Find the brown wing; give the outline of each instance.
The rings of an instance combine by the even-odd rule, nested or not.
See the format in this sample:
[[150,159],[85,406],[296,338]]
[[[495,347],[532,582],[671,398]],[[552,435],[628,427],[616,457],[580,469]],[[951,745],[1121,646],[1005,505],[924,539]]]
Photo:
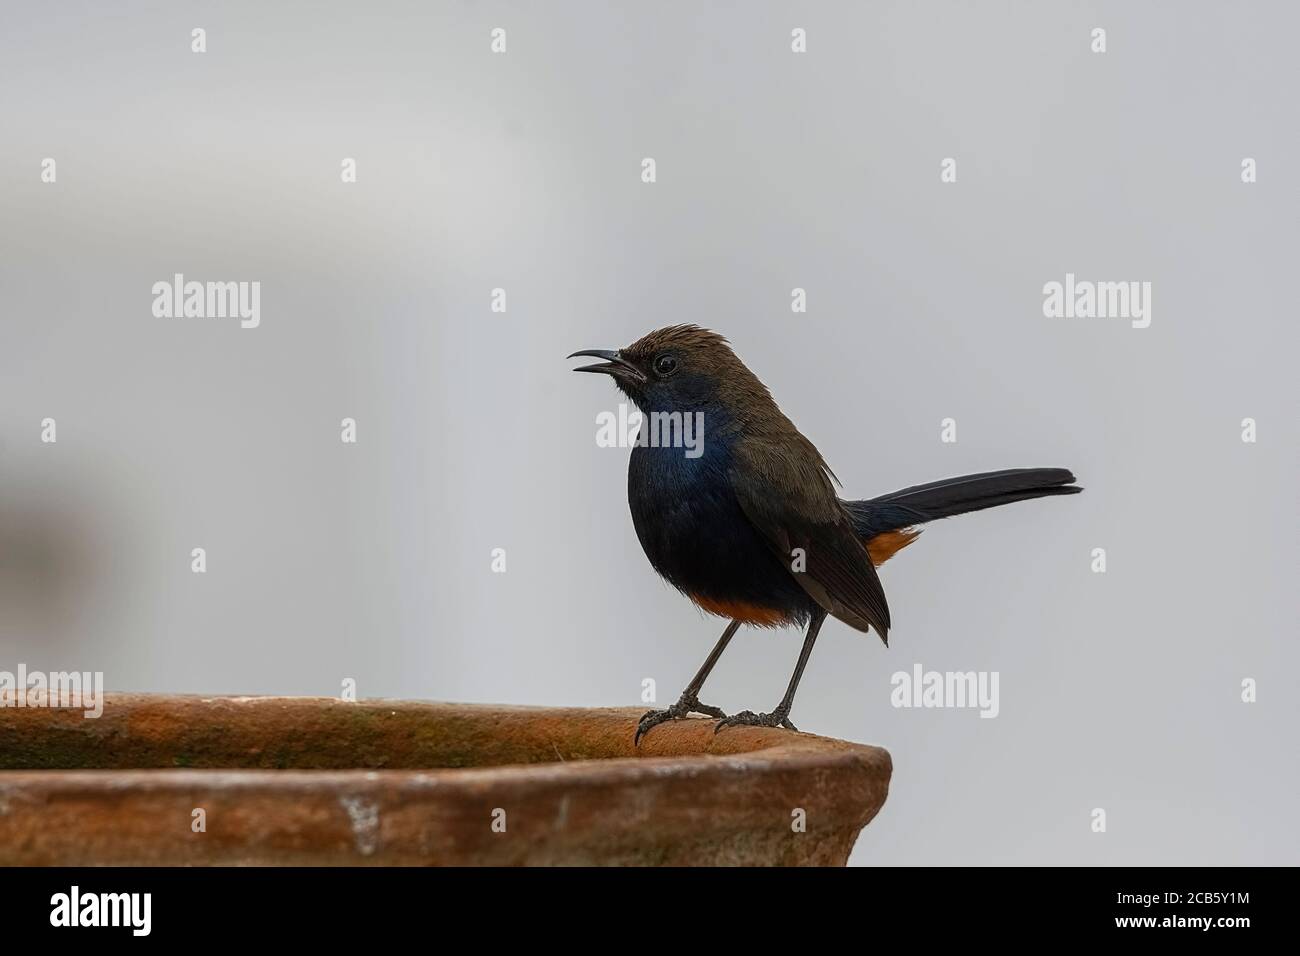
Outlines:
[[[737,463],[730,471],[731,484],[742,509],[804,590],[834,617],[860,630],[874,629],[886,644],[890,619],[884,591],[868,553],[839,500],[821,458],[810,442],[798,433],[775,440],[745,439],[737,449]],[[794,571],[796,548],[803,549],[804,571]]]

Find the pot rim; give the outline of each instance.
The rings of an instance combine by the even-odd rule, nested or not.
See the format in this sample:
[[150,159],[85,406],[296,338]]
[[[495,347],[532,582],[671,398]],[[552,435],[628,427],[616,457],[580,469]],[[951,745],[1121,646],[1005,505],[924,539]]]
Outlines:
[[[642,708],[566,708],[367,699],[106,694],[103,717],[87,721],[80,711],[0,708],[0,766],[55,759],[121,761],[121,766],[0,769],[0,862],[201,863],[331,862],[372,863],[707,860],[843,862],[859,832],[884,804],[893,764],[882,748],[770,728],[736,727],[714,735],[711,719],[674,721],[658,726],[634,749],[631,742]],[[227,829],[204,840],[194,841],[187,825],[192,807],[211,807]],[[483,822],[494,806],[511,806],[513,841],[494,840]],[[809,807],[812,845],[789,839],[790,807]],[[418,760],[495,760],[504,754],[525,759],[477,766],[415,766]],[[157,766],[174,758],[219,761],[222,757],[262,766]],[[329,762],[391,759],[405,767],[330,767]],[[296,759],[326,763],[318,768],[275,765]]]

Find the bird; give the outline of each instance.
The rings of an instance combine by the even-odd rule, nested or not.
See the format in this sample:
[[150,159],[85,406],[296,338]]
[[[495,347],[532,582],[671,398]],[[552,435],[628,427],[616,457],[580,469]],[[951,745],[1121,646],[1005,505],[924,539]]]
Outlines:
[[[836,489],[842,486],[817,448],[780,409],[770,392],[719,333],[692,323],[654,330],[623,349],[580,349],[567,357],[601,359],[572,370],[608,375],[642,414],[642,425],[628,462],[628,503],[636,536],[653,570],[705,612],[731,621],[675,705],[646,713],[636,725],[634,747],[658,724],[698,714],[715,719],[714,733],[735,725],[797,729],[790,719],[795,694],[819,633],[828,615],[863,633],[875,632],[887,648],[892,618],[877,568],[918,539],[921,524],[1023,500],[1080,493],[1074,474],[1063,468],[1018,468],[953,477],[862,500],[844,500]],[[728,713],[698,700],[704,684],[742,624],[763,628],[802,627],[806,632],[793,675],[780,702],[771,711]]]

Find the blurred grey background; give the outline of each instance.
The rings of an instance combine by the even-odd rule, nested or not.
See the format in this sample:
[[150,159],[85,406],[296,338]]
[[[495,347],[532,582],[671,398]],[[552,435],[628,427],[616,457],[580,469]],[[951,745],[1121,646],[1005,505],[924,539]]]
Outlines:
[[[0,25],[0,668],[104,670],[110,690],[331,695],[355,677],[360,695],[561,705],[639,705],[642,679],[656,679],[660,705],[675,699],[722,629],[655,578],[640,552],[626,508],[626,449],[597,448],[595,416],[620,400],[610,383],[569,373],[568,351],[626,344],[653,327],[691,320],[724,331],[858,498],[962,472],[1026,465],[1071,466],[1088,492],[942,521],[882,571],[895,621],[890,649],[833,621],[819,643],[792,715],[801,729],[889,747],[896,767],[891,797],[854,852],[858,863],[1296,864],[1300,859],[1296,612],[1296,484],[1297,8],[1291,3],[548,3],[240,3],[4,4]],[[799,653],[797,633],[742,631],[703,696],[728,709],[771,709]],[[919,662],[927,669],[1000,671],[1001,714],[891,708],[889,675]],[[261,328],[244,331],[234,319],[155,319],[150,286],[179,272],[190,279],[262,282]],[[1082,279],[1152,281],[1153,322],[1043,318],[1041,286],[1069,272]],[[341,418],[358,420],[358,444],[339,442]],[[958,183],[939,183],[942,158],[957,158]],[[207,548],[208,573],[190,573],[191,548]],[[1258,160],[1259,183],[1240,182],[1242,157]],[[791,288],[807,289],[808,313],[790,313]],[[507,54],[489,52],[491,28],[507,30]],[[958,443],[939,442],[942,418],[957,419]],[[1108,833],[1090,832],[1091,808],[1107,809]],[[40,443],[43,418],[58,420],[58,444]],[[340,183],[342,158],[357,159],[358,183]],[[808,53],[790,53],[792,28],[807,30]],[[57,159],[57,184],[40,182],[42,158]],[[657,160],[658,182],[640,182],[641,158]],[[190,53],[192,28],[207,30],[207,53]],[[1107,53],[1090,52],[1092,28],[1107,29]],[[1245,416],[1258,420],[1258,443],[1240,441]],[[507,313],[489,311],[494,287],[507,289]],[[1240,702],[1245,677],[1258,680],[1258,703]],[[1107,549],[1108,573],[1090,571],[1094,547]],[[507,549],[507,573],[490,571],[496,547]]]

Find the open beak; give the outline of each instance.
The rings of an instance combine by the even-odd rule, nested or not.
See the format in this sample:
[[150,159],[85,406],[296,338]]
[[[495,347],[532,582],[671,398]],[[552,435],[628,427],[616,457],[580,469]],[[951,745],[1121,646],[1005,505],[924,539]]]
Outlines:
[[638,382],[646,382],[646,376],[632,363],[622,358],[617,351],[591,349],[574,352],[566,358],[585,357],[602,358],[606,361],[577,367],[573,371],[603,373],[612,375],[617,378],[622,377]]

